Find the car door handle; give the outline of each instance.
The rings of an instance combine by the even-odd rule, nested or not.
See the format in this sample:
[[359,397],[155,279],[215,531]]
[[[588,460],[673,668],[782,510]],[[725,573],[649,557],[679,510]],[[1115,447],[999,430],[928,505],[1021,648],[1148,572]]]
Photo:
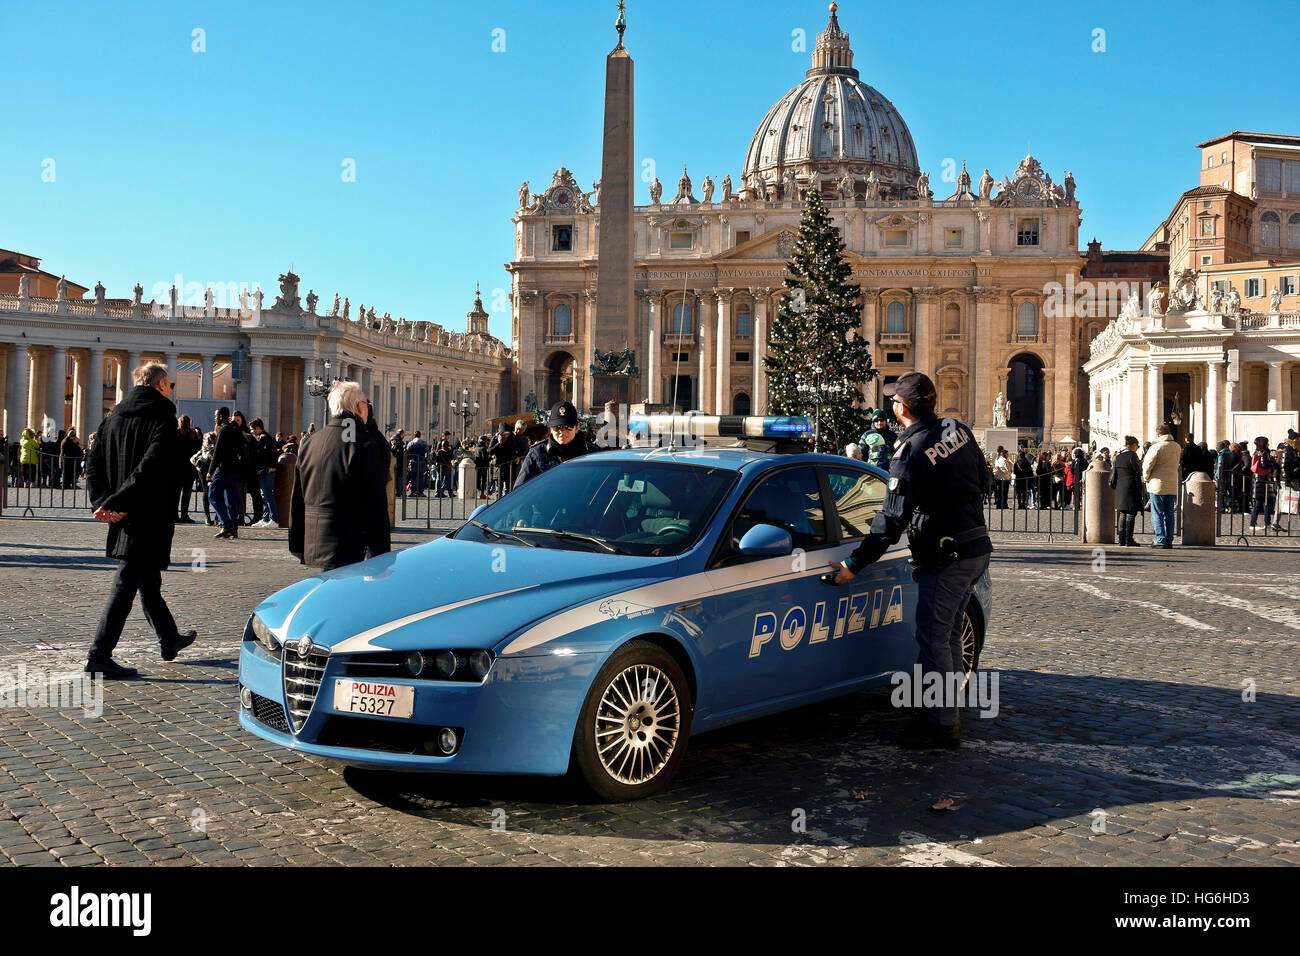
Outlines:
[[675,609],[677,613],[683,613],[702,608],[702,601],[695,601],[678,605]]

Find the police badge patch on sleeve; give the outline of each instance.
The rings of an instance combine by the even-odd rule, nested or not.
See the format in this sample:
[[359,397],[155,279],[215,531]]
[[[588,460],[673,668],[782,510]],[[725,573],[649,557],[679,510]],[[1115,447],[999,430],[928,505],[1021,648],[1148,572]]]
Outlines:
[[899,478],[895,476],[896,477],[890,477],[888,483],[888,489],[891,493],[897,491],[900,482]]

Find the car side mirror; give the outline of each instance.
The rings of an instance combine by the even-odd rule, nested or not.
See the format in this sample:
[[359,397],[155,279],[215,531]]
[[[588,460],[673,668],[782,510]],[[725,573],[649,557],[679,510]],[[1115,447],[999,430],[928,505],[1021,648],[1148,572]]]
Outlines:
[[468,521],[475,519],[478,515],[486,509],[489,505],[480,504],[472,511],[467,520]]
[[757,524],[748,530],[741,539],[738,550],[741,555],[749,557],[761,557],[784,556],[793,553],[793,544],[789,532],[770,524]]

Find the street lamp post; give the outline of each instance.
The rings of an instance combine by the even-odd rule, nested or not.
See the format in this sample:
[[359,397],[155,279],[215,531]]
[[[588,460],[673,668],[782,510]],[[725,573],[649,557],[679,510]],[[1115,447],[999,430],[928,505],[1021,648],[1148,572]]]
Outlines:
[[462,421],[462,445],[465,441],[469,422],[476,416],[480,406],[478,401],[474,401],[471,406],[469,399],[469,390],[464,388],[462,400],[459,406],[453,399],[450,403],[451,418],[460,417]]
[[[331,363],[327,358],[323,363],[325,376],[313,376],[307,379],[305,383],[310,394],[315,398],[321,398],[327,395],[331,388],[341,380],[330,375]],[[327,408],[322,407],[322,425],[328,421]]]

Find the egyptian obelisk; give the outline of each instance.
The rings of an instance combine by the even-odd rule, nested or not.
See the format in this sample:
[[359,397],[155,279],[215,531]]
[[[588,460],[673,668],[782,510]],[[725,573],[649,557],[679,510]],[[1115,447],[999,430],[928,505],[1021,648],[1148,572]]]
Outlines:
[[[636,339],[634,287],[633,210],[634,206],[633,61],[623,44],[625,3],[620,0],[617,22],[618,44],[607,57],[603,137],[602,174],[599,193],[599,238],[596,312],[592,330],[593,348],[598,353],[622,352],[635,346]],[[640,400],[634,360],[622,362],[623,368],[611,374],[592,370],[590,404],[598,408],[611,401],[617,403]],[[593,356],[593,364],[602,367],[599,357]]]

